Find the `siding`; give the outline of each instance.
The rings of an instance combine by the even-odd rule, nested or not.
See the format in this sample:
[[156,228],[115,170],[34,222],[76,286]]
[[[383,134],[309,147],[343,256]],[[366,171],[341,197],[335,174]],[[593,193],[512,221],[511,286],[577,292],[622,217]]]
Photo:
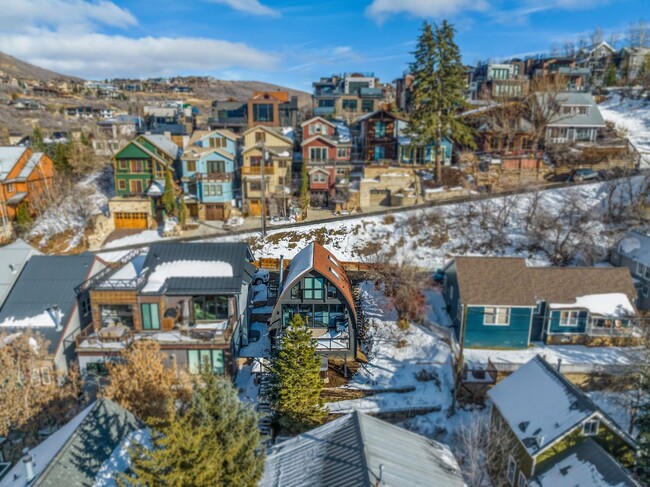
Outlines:
[[[549,331],[552,335],[553,333],[576,334],[584,334],[588,317],[588,312],[584,311],[579,311],[578,320],[578,326],[560,326],[560,315],[562,310],[554,310],[550,312],[549,319]],[[574,310],[566,310],[569,311],[576,311]]]
[[487,325],[483,324],[484,318],[485,307],[477,306],[466,306],[467,314],[465,336],[465,346],[470,347],[503,348],[526,348],[528,344],[530,329],[533,308],[524,308],[514,307],[510,308],[510,324],[503,326]]

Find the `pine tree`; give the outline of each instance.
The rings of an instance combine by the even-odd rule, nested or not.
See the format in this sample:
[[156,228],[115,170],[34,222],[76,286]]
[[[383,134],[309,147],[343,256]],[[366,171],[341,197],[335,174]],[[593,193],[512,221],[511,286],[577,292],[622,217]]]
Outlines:
[[320,396],[322,385],[320,378],[320,358],[316,353],[316,344],[307,326],[307,322],[301,316],[296,314],[292,319],[289,326],[285,331],[277,351],[272,358],[271,370],[272,374],[272,390],[271,397],[277,417],[279,426],[288,433],[299,433],[320,424],[326,415]]
[[309,177],[307,169],[307,164],[304,160],[301,169],[301,176],[300,199],[300,206],[304,214],[309,207],[310,202],[309,187]]
[[163,486],[203,486],[214,485],[252,487],[256,486],[264,470],[264,456],[261,446],[256,413],[248,406],[241,403],[230,381],[214,374],[205,366],[199,379],[195,381],[191,407],[185,414],[174,412],[166,423],[161,423],[153,428],[151,445],[147,448],[143,445],[137,445],[131,455],[132,461],[131,474],[122,478],[124,485]]
[[178,213],[178,220],[181,227],[182,228],[186,227],[185,226],[187,221],[188,211],[185,201],[184,197],[182,194],[179,200]]
[[23,233],[28,231],[31,226],[33,221],[32,216],[32,211],[27,201],[23,201],[16,209],[16,223],[19,231]]
[[32,134],[30,140],[30,145],[35,152],[43,152],[46,148],[43,135],[41,128],[38,125],[33,128]]
[[164,190],[162,200],[167,216],[172,216],[176,214],[176,210],[177,208],[173,182],[171,169],[169,167],[166,169]]
[[616,68],[614,64],[611,64],[607,72],[606,78],[605,81],[605,85],[609,87],[614,86],[617,84],[617,73]]
[[54,155],[52,159],[57,173],[62,174],[68,173],[70,169],[69,157],[69,153],[72,149],[74,142],[71,138],[66,144],[60,143],[56,144]]
[[415,59],[411,66],[411,72],[414,77],[411,95],[411,116],[408,130],[415,144],[423,146],[432,145],[434,150],[436,175],[438,182],[442,180],[442,140],[447,137],[461,144],[472,147],[475,145],[471,129],[457,115],[465,105],[465,76],[460,51],[454,40],[454,27],[446,21],[442,21],[442,25],[433,27],[426,21],[423,26],[414,55]]

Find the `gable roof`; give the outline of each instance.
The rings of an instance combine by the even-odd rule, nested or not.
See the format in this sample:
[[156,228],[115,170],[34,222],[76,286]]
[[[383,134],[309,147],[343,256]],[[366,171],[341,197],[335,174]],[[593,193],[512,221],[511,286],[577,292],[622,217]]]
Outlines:
[[319,116],[315,116],[308,120],[302,123],[301,122],[301,127],[303,127],[312,123],[316,121],[320,121],[336,129],[336,125],[330,121],[327,120]]
[[46,486],[53,487],[64,485],[105,485],[98,476],[106,462],[117,463],[115,451],[125,439],[145,427],[130,412],[108,399],[102,398],[97,400],[78,414],[71,420],[41,443],[29,451],[34,460],[36,478],[30,482],[26,482],[24,462],[19,461],[0,482],[0,487]]
[[531,456],[536,456],[596,413],[606,421],[612,429],[628,444],[634,445],[634,441],[603,411],[585,394],[540,356],[537,356],[489,390],[488,394],[495,406],[504,418],[513,432]]
[[257,125],[248,129],[244,132],[244,136],[252,132],[260,130],[264,131],[283,140],[292,145],[293,145],[293,139],[287,135],[289,133],[283,128],[273,127],[269,127],[261,125]]
[[247,243],[231,242],[193,242],[191,243],[155,243],[151,245],[142,267],[148,273],[142,292],[150,292],[158,294],[178,294],[197,293],[201,294],[220,293],[237,293],[241,291],[242,282],[249,283],[256,269],[251,262],[254,257]]
[[638,230],[630,230],[620,241],[617,247],[617,251],[619,254],[650,267],[650,236]]
[[[536,306],[538,300],[566,305],[571,307],[581,302],[580,298],[597,295],[618,295],[619,302],[634,314],[632,303],[638,296],[628,268],[566,267],[528,267],[524,258],[502,257],[473,257],[457,256],[454,261],[456,268],[459,290],[462,302],[467,305],[519,306],[532,307]],[[616,309],[610,314],[619,314]],[[596,314],[601,314],[595,310],[591,310]]]
[[[547,125],[550,126],[572,126],[595,127],[605,127],[605,122],[600,111],[591,94],[582,92],[563,92],[557,94],[556,99],[557,103],[561,106],[590,106],[589,114],[573,114],[569,115],[560,113],[553,115]],[[538,95],[543,101],[545,94],[541,93]]]
[[236,156],[235,154],[229,152],[223,148],[209,147],[204,148],[199,146],[187,146],[182,155],[182,160],[197,160],[211,153],[215,153],[220,155],[230,160],[234,160]]
[[157,134],[143,134],[137,137],[140,138],[144,138],[164,152],[175,161],[179,156],[180,152],[180,148],[171,140],[163,135]]
[[27,147],[2,146],[0,149],[0,181],[4,181],[23,154],[27,149]]
[[[49,341],[49,353],[55,353],[59,340],[66,331],[66,326],[77,306],[77,295],[75,288],[89,277],[96,259],[91,253],[74,255],[35,255],[30,258],[6,299],[0,311],[0,329],[10,333],[20,332],[29,327],[35,329]],[[55,312],[58,305],[59,315]]]
[[335,285],[344,296],[353,314],[356,322],[356,311],[350,282],[339,260],[328,250],[317,242],[312,242],[305,247],[292,259],[281,287],[281,291],[278,298],[276,306],[278,306],[284,295],[303,275],[312,270],[316,271]]
[[188,146],[191,146],[197,143],[197,142],[214,134],[217,134],[234,141],[235,141],[240,137],[232,131],[225,129],[216,129],[214,130],[198,130],[194,131],[188,143]]
[[7,183],[16,182],[26,181],[31,174],[38,165],[43,157],[48,157],[44,153],[40,152],[34,152],[30,157],[21,169],[19,173],[14,178],[5,180]]
[[34,255],[42,255],[41,252],[31,246],[21,239],[17,240],[3,247],[0,247],[0,309],[6,298],[30,257]]
[[452,487],[465,485],[458,463],[447,446],[436,442],[384,421],[358,412],[354,412],[296,437],[285,441],[271,448],[268,453],[263,477],[259,487],[268,487],[280,485],[284,487],[297,487],[306,485],[336,487],[350,486],[371,487],[378,485],[397,485],[405,487],[426,486],[439,486]]
[[632,479],[625,469],[615,460],[593,439],[588,438],[584,441],[569,448],[557,456],[536,475],[529,483],[530,487],[582,486],[599,487],[639,487],[638,483]]

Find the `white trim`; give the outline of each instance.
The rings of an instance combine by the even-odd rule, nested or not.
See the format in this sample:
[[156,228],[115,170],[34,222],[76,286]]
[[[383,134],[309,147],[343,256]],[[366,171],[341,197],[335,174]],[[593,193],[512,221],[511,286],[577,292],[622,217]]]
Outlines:
[[[580,310],[552,310],[555,311],[559,311],[560,315],[559,318],[559,322],[558,326],[575,328],[579,327]],[[575,324],[566,323],[568,324],[562,324],[562,313],[568,313],[568,318],[569,322],[574,314],[575,316]]]
[[[515,460],[512,455],[509,455],[508,458],[507,468],[506,473],[507,479],[510,485],[514,487],[516,477],[517,469],[517,464]],[[512,478],[509,477],[511,477],[510,472],[510,468],[512,464],[514,467],[512,471]]]
[[517,483],[517,487],[528,487],[528,483],[526,477],[520,469]]
[[[485,307],[483,311],[483,326],[510,326],[511,316],[511,308],[506,306],[491,306],[489,307]],[[505,309],[507,312],[507,318],[505,322],[497,322],[499,310]],[[485,309],[494,309],[494,314],[493,312],[495,323],[490,323],[486,322],[486,318],[488,315],[492,315],[492,313],[487,313]]]
[[[600,419],[596,418],[590,418],[586,420],[585,420],[582,425],[582,435],[585,436],[595,436],[598,434],[600,427]],[[595,431],[596,432],[586,432],[584,428],[588,425],[593,425],[591,424],[596,424]]]

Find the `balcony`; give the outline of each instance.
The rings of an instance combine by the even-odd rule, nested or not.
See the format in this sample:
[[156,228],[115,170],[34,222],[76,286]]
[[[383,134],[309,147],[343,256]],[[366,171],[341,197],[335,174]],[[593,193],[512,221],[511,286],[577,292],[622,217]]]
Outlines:
[[[242,175],[246,176],[247,175],[261,175],[261,166],[242,166]],[[275,175],[275,166],[264,166],[264,172],[265,176],[268,175]]]
[[233,178],[232,173],[212,172],[205,174],[196,172],[198,173],[193,173],[192,180],[197,182],[200,181],[223,182],[231,182]]
[[333,115],[335,109],[332,105],[332,107],[315,107],[314,110],[314,115],[317,116],[322,116]]

